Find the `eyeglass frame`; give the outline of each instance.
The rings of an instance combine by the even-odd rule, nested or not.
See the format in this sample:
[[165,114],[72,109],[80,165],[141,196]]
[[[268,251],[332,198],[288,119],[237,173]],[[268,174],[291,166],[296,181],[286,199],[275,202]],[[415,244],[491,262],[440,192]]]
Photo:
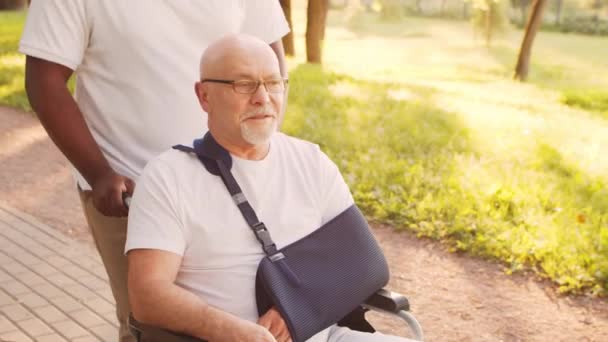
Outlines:
[[[280,93],[285,91],[288,85],[288,78],[281,78],[271,79],[272,81],[280,79],[283,83],[283,90],[275,92],[273,91],[269,91],[266,85],[266,80],[258,80],[256,81],[249,79],[227,80],[219,79],[204,78],[200,80],[200,83],[211,82],[211,83],[230,84],[235,92],[239,94],[250,94],[248,95],[254,94],[258,91],[259,87],[263,84],[265,90],[269,93]],[[256,86],[253,91],[244,93],[237,91],[236,87],[236,83],[241,81],[256,82]]]

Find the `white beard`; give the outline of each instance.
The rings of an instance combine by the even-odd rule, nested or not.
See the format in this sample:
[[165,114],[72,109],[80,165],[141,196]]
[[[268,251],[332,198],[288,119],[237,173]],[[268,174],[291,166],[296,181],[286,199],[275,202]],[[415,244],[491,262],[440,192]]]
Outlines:
[[277,129],[277,120],[273,118],[269,119],[263,119],[266,121],[262,126],[258,123],[253,123],[246,121],[241,122],[240,126],[241,128],[241,134],[244,140],[248,143],[252,145],[260,145],[268,143],[273,134]]

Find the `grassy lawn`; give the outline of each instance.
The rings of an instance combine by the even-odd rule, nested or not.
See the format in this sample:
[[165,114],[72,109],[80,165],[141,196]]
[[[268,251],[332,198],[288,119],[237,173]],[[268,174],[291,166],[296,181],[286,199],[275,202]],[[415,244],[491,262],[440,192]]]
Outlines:
[[[297,1],[294,14],[297,56],[290,60],[290,101],[284,131],[319,143],[340,167],[358,203],[373,220],[391,223],[395,228],[412,230],[420,235],[442,240],[454,249],[504,261],[508,272],[531,269],[555,281],[563,291],[608,294],[608,153],[608,42],[606,38],[540,32],[535,43],[529,83],[521,84],[510,80],[522,31],[508,31],[489,48],[477,41],[467,23],[407,17],[399,22],[381,22],[372,14],[352,12],[330,12],[325,45],[324,68],[304,64],[304,42],[305,8]],[[22,59],[15,52],[23,14],[0,14],[0,103],[28,109],[22,87]]]
[[24,89],[24,57],[17,52],[18,42],[23,28],[25,16],[25,12],[6,12],[0,11],[0,104],[2,104],[29,110],[30,108]]

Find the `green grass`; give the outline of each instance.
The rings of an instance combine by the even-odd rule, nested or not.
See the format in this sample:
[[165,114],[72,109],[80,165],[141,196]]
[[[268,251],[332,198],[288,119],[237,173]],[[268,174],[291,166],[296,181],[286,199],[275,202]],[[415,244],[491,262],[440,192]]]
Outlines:
[[0,11],[0,51],[0,104],[8,105],[26,110],[31,110],[25,93],[24,86],[24,57],[17,52],[18,43],[23,29],[25,16],[25,12],[19,11],[15,12],[7,11],[8,12]]
[[[304,4],[296,1],[294,15],[297,57],[290,60],[290,101],[283,129],[287,132],[318,143],[339,166],[357,201],[371,219],[442,241],[452,249],[503,261],[507,272],[531,269],[551,279],[565,292],[608,294],[608,153],[608,120],[606,114],[606,91],[608,84],[608,39],[541,32],[535,42],[529,83],[523,84],[510,80],[522,31],[507,31],[488,49],[474,35],[467,23],[418,18],[406,18],[398,22],[382,22],[374,14],[355,12],[330,12],[325,44],[323,68],[304,64]],[[0,32],[0,103],[28,109],[22,87],[22,58],[14,52],[23,18],[22,13],[3,14]]]
[[608,91],[602,91],[595,89],[571,89],[573,90],[563,91],[561,100],[563,104],[584,109],[594,112],[601,116],[608,119]]

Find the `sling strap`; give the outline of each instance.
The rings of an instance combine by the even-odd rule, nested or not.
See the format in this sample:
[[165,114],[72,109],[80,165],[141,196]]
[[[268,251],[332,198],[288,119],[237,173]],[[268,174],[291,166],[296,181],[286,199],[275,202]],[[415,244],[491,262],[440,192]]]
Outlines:
[[210,173],[220,176],[234,202],[243,216],[256,238],[262,246],[263,252],[273,260],[282,258],[281,254],[277,252],[277,247],[264,223],[259,220],[254,210],[249,203],[236,180],[230,171],[232,164],[232,159],[227,151],[216,142],[211,133],[207,132],[203,138],[195,140],[194,144],[194,148],[182,145],[173,146],[174,149],[190,153],[194,153]]

